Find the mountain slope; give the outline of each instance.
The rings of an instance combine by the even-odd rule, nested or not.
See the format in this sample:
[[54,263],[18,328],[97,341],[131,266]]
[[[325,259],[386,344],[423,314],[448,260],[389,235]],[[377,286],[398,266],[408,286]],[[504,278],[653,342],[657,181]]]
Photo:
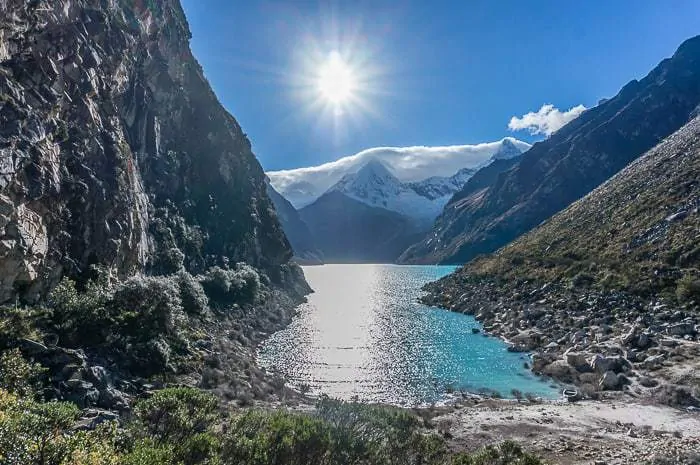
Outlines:
[[302,218],[310,228],[315,238],[315,244],[321,252],[326,262],[335,263],[351,263],[355,262],[388,263],[395,261],[399,254],[410,244],[416,241],[422,233],[413,220],[398,213],[381,208],[371,206],[349,197],[338,191],[330,191],[310,205],[305,207],[299,211]]
[[250,143],[234,118],[220,105],[189,48],[190,30],[178,0],[151,2],[111,2],[109,6],[90,1],[56,2],[8,0],[0,3],[0,205],[3,249],[0,258],[0,302],[19,297],[33,302],[41,298],[65,275],[85,280],[92,264],[113,267],[122,278],[140,271],[167,272],[182,254],[184,267],[196,274],[211,266],[244,261],[268,273],[273,280],[281,283],[292,253],[267,196],[263,171],[251,151]]
[[514,158],[497,159],[488,165],[480,169],[464,183],[463,187],[452,196],[445,206],[442,212],[436,219],[431,229],[421,241],[413,245],[401,254],[398,261],[405,264],[432,264],[440,262],[442,258],[440,244],[447,243],[453,238],[460,236],[466,228],[465,224],[468,217],[458,214],[463,205],[461,200],[479,192],[482,192],[494,183],[499,175],[517,164],[520,160],[516,157]]
[[672,58],[664,60],[642,80],[629,82],[615,97],[587,111],[544,141],[536,144],[522,156],[518,164],[498,176],[494,183],[467,196],[458,195],[459,201],[444,213],[449,216],[440,220],[438,225],[459,226],[451,234],[443,234],[439,229],[430,234],[429,238],[439,237],[440,241],[423,244],[421,253],[412,256],[413,261],[422,260],[421,256],[443,263],[464,263],[479,254],[493,251],[527,231],[588,192],[687,122],[697,110],[700,99],[700,37],[695,37],[682,44]]
[[[524,345],[524,349],[549,348],[536,359],[536,368],[547,372],[546,363],[554,364],[550,369],[571,381],[585,379],[576,371],[567,368],[555,359],[568,349],[580,352],[616,351],[621,345],[635,369],[646,371],[660,368],[644,359],[655,355],[657,365],[670,354],[654,349],[656,341],[666,336],[695,337],[700,329],[700,141],[700,118],[696,118],[608,181],[543,224],[494,254],[475,259],[456,273],[428,286],[430,303],[477,315],[489,330]],[[586,357],[572,357],[566,362],[574,365]],[[662,370],[652,375],[667,376]],[[671,378],[682,378],[677,371]],[[682,346],[675,355],[684,354]],[[687,363],[690,374],[694,365]]]
[[301,218],[298,211],[267,182],[267,193],[274,206],[277,216],[284,231],[292,247],[294,254],[294,261],[300,264],[320,264],[323,262],[322,255],[316,248],[314,244],[314,237],[307,225]]

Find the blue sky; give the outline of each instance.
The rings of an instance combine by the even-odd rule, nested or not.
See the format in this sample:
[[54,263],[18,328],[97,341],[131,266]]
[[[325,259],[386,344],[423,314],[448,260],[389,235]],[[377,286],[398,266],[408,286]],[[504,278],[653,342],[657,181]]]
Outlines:
[[[182,0],[193,32],[192,48],[223,105],[236,117],[252,141],[255,152],[266,171],[319,164],[375,146],[446,145],[480,143],[511,135],[527,141],[539,139],[525,131],[512,132],[507,128],[511,117],[535,111],[548,102],[563,111],[581,104],[591,107],[601,98],[613,96],[628,80],[642,77],[662,59],[670,55],[684,39],[700,33],[700,3],[696,0],[587,1],[583,2],[545,1],[521,2],[422,0],[268,1]],[[307,83],[316,76],[323,59],[334,50],[340,50],[362,82],[357,91],[359,102],[338,113],[320,111],[313,105],[319,91]]]

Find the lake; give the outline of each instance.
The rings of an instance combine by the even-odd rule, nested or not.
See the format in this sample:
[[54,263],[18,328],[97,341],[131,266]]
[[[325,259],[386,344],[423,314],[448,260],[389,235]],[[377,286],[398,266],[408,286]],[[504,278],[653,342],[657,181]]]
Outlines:
[[272,335],[258,350],[258,363],[268,371],[281,373],[296,388],[307,388],[314,394],[326,394],[332,397],[407,406],[440,402],[448,399],[457,391],[482,392],[497,392],[504,397],[512,397],[512,389],[548,398],[558,397],[559,389],[534,375],[523,366],[530,361],[528,355],[508,352],[505,343],[497,338],[473,333],[472,328],[482,328],[473,317],[427,306],[418,302],[422,286],[453,271],[453,266],[353,265],[304,266],[306,278],[314,291],[287,328]]

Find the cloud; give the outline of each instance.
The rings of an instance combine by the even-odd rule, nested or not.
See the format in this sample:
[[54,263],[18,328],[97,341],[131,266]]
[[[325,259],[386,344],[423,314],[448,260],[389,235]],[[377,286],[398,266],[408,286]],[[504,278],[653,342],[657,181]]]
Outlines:
[[441,146],[383,147],[371,148],[322,165],[289,170],[266,172],[273,187],[290,201],[295,207],[300,208],[313,201],[341,179],[344,175],[356,172],[370,160],[378,160],[384,163],[398,179],[405,182],[422,180],[434,176],[451,176],[461,169],[479,167],[488,161],[503,145],[506,140],[522,151],[527,150],[531,145],[514,138],[508,137],[500,141],[470,145]]
[[586,108],[583,104],[573,107],[567,111],[562,112],[551,104],[545,104],[536,112],[530,112],[520,117],[513,116],[508,124],[508,128],[513,131],[527,130],[532,134],[543,134],[548,136],[579,116]]

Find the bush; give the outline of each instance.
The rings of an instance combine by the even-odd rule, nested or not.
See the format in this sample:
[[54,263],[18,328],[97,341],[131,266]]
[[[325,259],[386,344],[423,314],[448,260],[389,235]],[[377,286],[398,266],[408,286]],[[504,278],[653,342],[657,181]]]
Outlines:
[[75,282],[65,277],[53,290],[49,297],[48,304],[52,312],[52,325],[61,339],[63,345],[74,347],[78,345],[85,346],[92,346],[102,343],[110,335],[114,320],[106,306],[112,296],[112,286],[104,282],[89,282],[83,292],[78,292]]
[[38,364],[28,363],[23,357],[18,348],[3,352],[0,356],[0,389],[22,396],[35,396],[40,386],[40,379],[46,370]]
[[676,290],[676,295],[679,301],[684,302],[688,302],[693,301],[700,304],[700,279],[694,277],[690,275],[685,275],[680,279],[678,280]]
[[193,388],[180,387],[164,389],[156,392],[152,397],[139,401],[135,406],[134,412],[140,427],[142,426],[157,442],[162,443],[170,440],[179,441],[198,433],[204,432],[213,422],[218,403],[216,397],[203,391]]
[[519,445],[511,441],[506,441],[496,446],[488,446],[473,454],[459,454],[452,458],[451,465],[542,465],[542,461],[536,457],[523,451]]
[[207,296],[201,284],[191,275],[185,271],[181,271],[177,276],[177,280],[183,309],[190,314],[201,314],[208,309],[209,304]]
[[173,335],[182,311],[182,302],[180,296],[180,291],[171,278],[155,277],[137,275],[128,279],[117,287],[110,305],[125,323],[128,334],[142,341],[147,341],[161,335]]
[[254,301],[260,288],[260,276],[253,268],[248,265],[243,263],[238,263],[235,269],[224,269],[216,266],[209,269],[200,279],[206,293],[210,299],[221,304],[241,303],[245,303]]
[[334,444],[334,433],[328,424],[317,418],[305,415],[288,413],[283,411],[267,412],[251,410],[246,412],[234,419],[224,440],[222,456],[225,464],[236,465],[240,464],[253,465],[305,465],[309,464],[328,465],[356,463],[367,455],[358,439],[349,438],[354,447],[342,449]]

